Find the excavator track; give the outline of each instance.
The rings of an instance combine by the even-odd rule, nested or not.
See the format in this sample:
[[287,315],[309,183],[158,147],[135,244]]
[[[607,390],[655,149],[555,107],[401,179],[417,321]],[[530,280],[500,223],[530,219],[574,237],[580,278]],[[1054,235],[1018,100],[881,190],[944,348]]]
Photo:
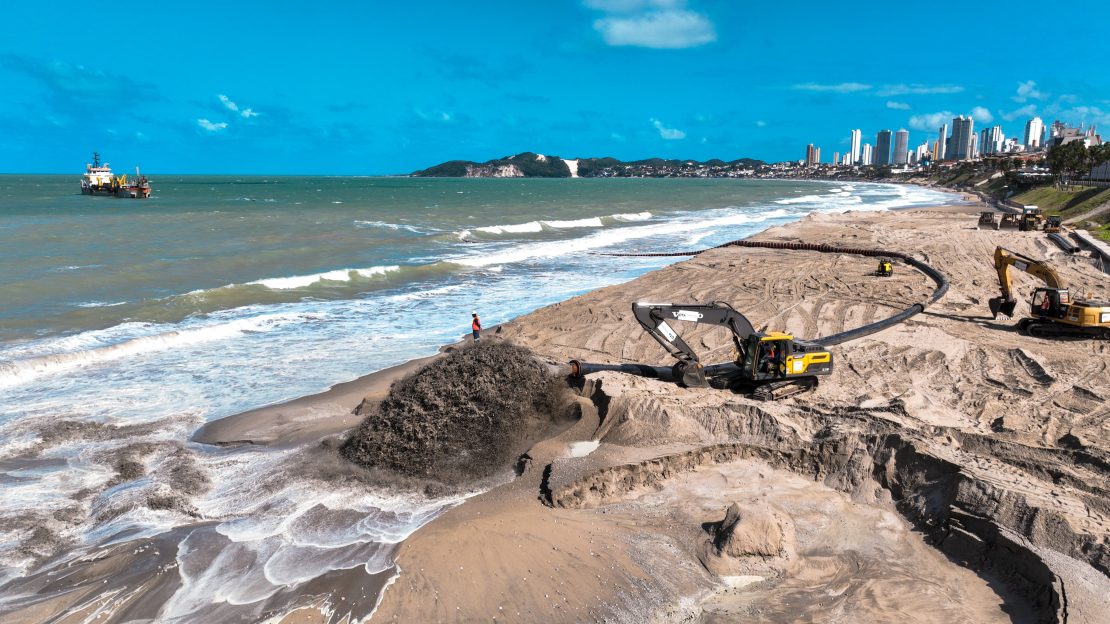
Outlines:
[[1045,338],[1067,337],[1084,338],[1099,338],[1110,341],[1110,329],[1102,328],[1089,328],[1051,322],[1037,322],[1032,319],[1024,319],[1018,325],[1019,330],[1032,337]]
[[754,400],[767,401],[778,400],[814,390],[818,384],[818,379],[814,376],[795,379],[761,384],[752,391],[751,396]]

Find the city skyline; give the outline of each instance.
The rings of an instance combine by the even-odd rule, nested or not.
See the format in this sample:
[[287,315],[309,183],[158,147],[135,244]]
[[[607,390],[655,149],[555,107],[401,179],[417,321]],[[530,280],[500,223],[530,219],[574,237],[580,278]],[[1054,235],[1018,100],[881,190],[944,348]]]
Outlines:
[[[1027,115],[1110,127],[1110,70],[1095,62],[1073,70],[1110,16],[1110,5],[1090,2],[1062,34],[1007,62],[955,46],[926,46],[896,53],[814,56],[796,42],[798,32],[870,32],[886,28],[910,9],[877,4],[849,12],[828,3],[799,2],[784,21],[781,8],[710,0],[587,0],[539,5],[468,6],[434,1],[419,8],[337,2],[322,12],[297,11],[280,4],[202,2],[144,7],[127,36],[109,36],[77,20],[42,20],[41,8],[24,2],[8,8],[8,21],[21,25],[0,42],[0,73],[8,95],[0,101],[0,172],[68,172],[81,168],[95,149],[119,168],[140,165],[149,172],[401,174],[451,159],[484,160],[527,151],[570,157],[721,159],[752,157],[772,162],[798,159],[798,145],[823,144],[826,153],[854,153],[848,129],[859,128],[866,143],[882,128],[910,130],[910,146],[958,113],[975,117],[977,127],[999,122],[1008,136],[1018,136]],[[1019,1],[993,17],[998,32],[1028,32],[1028,18],[1041,12],[1041,6]],[[948,15],[962,11],[961,4],[946,0],[929,5],[929,13]],[[51,11],[79,15],[85,5],[59,1]]]
[[[917,132],[925,139],[914,150],[907,149],[913,142],[914,133],[902,128],[897,130],[883,129],[875,133],[874,143],[860,143],[861,129],[853,129],[848,132],[850,148],[844,158],[828,163],[840,165],[905,164],[914,162],[921,157],[924,146],[931,161],[964,160],[977,156],[1039,150],[1046,146],[1045,141],[1052,136],[1052,131],[1039,115],[1015,121],[1010,126],[1021,129],[1009,134],[1000,122],[976,129],[973,115],[957,115],[950,120],[955,133],[949,134],[949,122],[943,122],[934,132],[923,131]],[[1053,120],[1053,127],[1068,128],[1101,136],[1097,124],[1069,124],[1060,120]],[[809,143],[806,160],[809,165],[809,147],[816,147],[819,154],[821,143]],[[873,159],[864,157],[864,152],[872,153],[878,155]],[[951,152],[959,155],[949,158]]]

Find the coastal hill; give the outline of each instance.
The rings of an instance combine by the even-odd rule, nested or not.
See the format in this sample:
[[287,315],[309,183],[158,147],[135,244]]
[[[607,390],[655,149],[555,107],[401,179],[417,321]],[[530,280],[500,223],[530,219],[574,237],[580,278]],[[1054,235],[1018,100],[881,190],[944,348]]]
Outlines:
[[750,173],[755,169],[767,165],[762,161],[748,158],[726,161],[715,159],[703,162],[691,160],[679,160],[656,158],[626,162],[610,157],[596,158],[568,159],[529,152],[483,162],[454,160],[411,173],[415,177],[538,177],[555,178],[578,177],[732,177]]

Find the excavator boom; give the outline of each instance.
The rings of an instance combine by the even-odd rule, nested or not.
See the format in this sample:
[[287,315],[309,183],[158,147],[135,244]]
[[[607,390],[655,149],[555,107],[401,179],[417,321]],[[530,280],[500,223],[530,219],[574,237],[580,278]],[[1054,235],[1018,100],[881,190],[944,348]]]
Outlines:
[[681,361],[693,364],[699,363],[698,356],[667,322],[681,321],[724,326],[730,330],[738,346],[756,332],[749,320],[725,302],[714,302],[707,304],[682,304],[637,302],[633,306],[633,313],[642,327],[674,357]]

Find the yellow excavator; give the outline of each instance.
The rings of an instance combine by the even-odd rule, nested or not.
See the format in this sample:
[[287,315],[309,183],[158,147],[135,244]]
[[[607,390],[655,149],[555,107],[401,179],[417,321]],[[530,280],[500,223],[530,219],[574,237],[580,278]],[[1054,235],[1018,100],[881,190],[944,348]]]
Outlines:
[[994,255],[994,263],[998,276],[1002,296],[989,299],[989,307],[995,319],[1001,314],[1012,318],[1017,304],[1012,286],[1011,267],[1041,279],[1047,286],[1035,289],[1030,305],[1030,317],[1019,320],[1018,329],[1032,336],[1041,337],[1069,336],[1110,338],[1110,303],[1090,300],[1072,300],[1067,283],[1047,263],[997,246]]

